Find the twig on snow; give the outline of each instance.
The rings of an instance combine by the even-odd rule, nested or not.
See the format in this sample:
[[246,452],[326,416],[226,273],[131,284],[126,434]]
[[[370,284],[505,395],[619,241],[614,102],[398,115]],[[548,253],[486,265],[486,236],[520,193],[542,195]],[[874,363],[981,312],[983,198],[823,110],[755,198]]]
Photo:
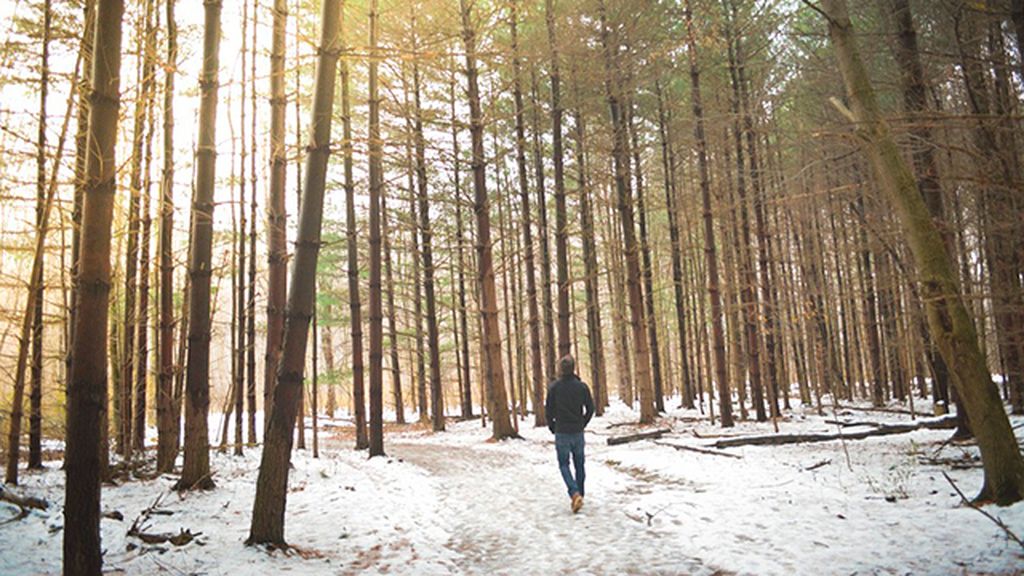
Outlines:
[[812,471],[827,465],[833,461],[830,459],[825,459],[810,466],[802,469],[805,471]]
[[942,473],[946,480],[953,488],[960,497],[963,503],[981,513],[1002,529],[1009,539],[1014,541],[1024,549],[1024,542],[1000,519],[994,516],[967,498],[947,473],[943,471]]
[[703,454],[721,456],[738,459],[742,459],[742,455],[733,454],[725,452],[701,448],[682,445],[666,442],[655,441],[654,443],[658,445],[671,447],[681,451],[690,451]]

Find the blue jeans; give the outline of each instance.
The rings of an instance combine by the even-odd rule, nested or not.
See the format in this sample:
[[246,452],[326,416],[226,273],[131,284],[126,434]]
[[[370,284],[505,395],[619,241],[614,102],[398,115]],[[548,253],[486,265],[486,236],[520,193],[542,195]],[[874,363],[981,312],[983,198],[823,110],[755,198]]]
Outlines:
[[[557,459],[560,471],[570,496],[578,492],[582,496],[584,492],[585,471],[584,466],[584,449],[585,445],[584,434],[580,433],[555,433],[555,440]],[[575,479],[569,467],[570,453],[571,454],[575,471]]]

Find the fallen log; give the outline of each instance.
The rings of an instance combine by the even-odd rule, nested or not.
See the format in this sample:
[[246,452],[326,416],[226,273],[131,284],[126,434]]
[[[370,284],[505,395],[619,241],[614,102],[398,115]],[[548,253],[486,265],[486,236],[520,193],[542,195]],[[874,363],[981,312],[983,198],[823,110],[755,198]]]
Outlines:
[[868,421],[850,421],[826,419],[824,422],[831,425],[837,425],[845,428],[848,427],[855,427],[864,426],[875,427],[875,428],[887,425],[884,423]]
[[657,439],[664,435],[673,431],[669,428],[664,428],[656,430],[621,436],[608,438],[607,443],[609,445],[617,445],[648,439]]
[[49,504],[46,500],[40,498],[29,496],[21,496],[7,489],[0,485],[0,501],[6,502],[15,506],[19,509],[19,513],[14,517],[7,521],[13,521],[22,519],[28,516],[31,509],[44,510],[48,508]]
[[907,433],[920,429],[951,429],[956,427],[956,416],[951,416],[933,420],[923,420],[915,423],[884,425],[871,430],[849,433],[774,435],[741,437],[719,440],[709,446],[716,448],[724,448],[751,445],[780,445],[819,442],[839,440],[858,440],[876,436],[883,436]]
[[911,412],[910,410],[898,408],[872,407],[844,406],[838,406],[838,410],[849,410],[869,412],[873,412],[918,416],[922,413],[918,412]]
[[136,537],[146,544],[152,545],[170,543],[176,546],[183,546],[189,543],[202,534],[201,532],[193,533],[188,529],[180,529],[179,533],[149,533],[138,530],[131,530],[128,535]]
[[742,459],[742,456],[735,454],[707,449],[665,442],[656,442],[654,444],[671,447],[681,451],[689,451],[709,455],[721,456],[738,459]]

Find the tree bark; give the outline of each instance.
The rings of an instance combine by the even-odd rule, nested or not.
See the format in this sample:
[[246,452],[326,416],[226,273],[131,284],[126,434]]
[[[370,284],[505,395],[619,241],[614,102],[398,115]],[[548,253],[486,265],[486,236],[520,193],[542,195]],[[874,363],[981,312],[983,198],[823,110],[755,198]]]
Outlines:
[[552,160],[554,165],[555,209],[556,276],[557,286],[557,354],[560,358],[570,353],[571,340],[570,333],[569,284],[567,238],[567,213],[564,177],[564,162],[562,125],[563,117],[560,88],[561,80],[553,0],[545,0],[545,16],[550,62],[550,73],[549,71],[552,127]]
[[[361,450],[369,447],[369,440],[367,436],[365,391],[364,380],[362,314],[359,280],[359,265],[355,203],[355,185],[353,173],[353,143],[350,98],[350,73],[347,59],[341,59],[339,69],[342,98],[342,103],[344,184],[346,208],[346,239],[347,275],[349,298],[351,351],[352,355],[352,400],[355,407],[356,449]],[[340,35],[343,51],[348,50],[343,19],[340,25]]]
[[694,391],[687,342],[686,304],[684,298],[682,248],[679,227],[679,210],[675,176],[676,170],[675,156],[671,151],[669,121],[665,105],[662,86],[659,81],[656,85],[656,93],[658,105],[659,134],[662,151],[662,164],[664,175],[664,185],[672,255],[672,272],[677,325],[679,340],[682,377],[682,406],[693,409],[694,405]]
[[534,427],[545,426],[544,402],[545,382],[542,361],[540,315],[538,307],[532,221],[527,174],[527,168],[524,111],[521,81],[521,59],[519,50],[518,25],[520,0],[514,0],[511,6],[510,27],[513,55],[513,96],[515,108],[516,157],[520,195],[523,240],[526,271],[527,305],[530,347],[531,397],[534,413]]
[[544,154],[541,137],[540,120],[540,109],[536,71],[531,68],[531,97],[533,146],[535,170],[535,185],[537,193],[538,219],[538,234],[541,257],[541,273],[542,307],[544,331],[544,344],[545,374],[549,379],[554,377],[556,371],[555,362],[556,337],[553,316],[554,305],[551,296],[551,265],[547,213],[547,192],[545,184]]
[[421,89],[418,41],[415,12],[412,19],[413,78],[414,128],[417,194],[418,200],[419,231],[421,239],[424,290],[426,309],[427,339],[428,348],[431,414],[432,426],[435,432],[444,431],[445,427],[440,361],[440,349],[434,275],[433,247],[426,160],[426,140],[424,136]]
[[580,197],[581,236],[583,248],[585,275],[586,314],[590,361],[590,378],[595,400],[595,413],[599,416],[604,413],[604,405],[601,400],[606,394],[607,381],[605,361],[598,279],[599,275],[591,186],[587,173],[586,136],[586,128],[580,106],[580,97],[574,73],[574,128]]
[[[44,283],[41,278],[39,283],[34,286],[37,292],[33,315],[32,338],[32,348],[29,431],[29,450],[28,469],[42,469],[42,387],[43,335]],[[43,7],[43,27],[42,52],[40,65],[39,108],[39,120],[37,132],[37,176],[36,187],[37,191],[36,224],[38,228],[42,223],[42,217],[46,209],[46,186],[47,108],[46,103],[49,90],[49,46],[51,38],[52,21],[51,0],[45,0]],[[44,233],[40,230],[36,233]]]
[[978,342],[974,328],[960,295],[955,273],[938,231],[910,171],[895,145],[887,125],[882,119],[868,75],[860,58],[844,0],[822,0],[821,4],[828,19],[830,34],[853,110],[848,114],[858,125],[857,135],[863,142],[879,181],[901,219],[908,242],[918,264],[923,299],[926,304],[929,324],[949,367],[975,430],[982,456],[985,476],[978,500],[1007,505],[1024,499],[1024,462]]
[[156,89],[155,72],[156,36],[154,21],[155,3],[151,0],[146,1],[145,44],[143,74],[143,89],[147,129],[144,137],[143,154],[144,177],[141,188],[142,198],[140,223],[141,227],[138,308],[136,344],[136,365],[134,388],[134,422],[131,440],[134,450],[144,453],[145,445],[149,349],[150,273],[150,258],[152,219],[151,215],[152,163],[152,145],[155,122],[154,112]]
[[[937,159],[935,153],[931,128],[922,116],[928,111],[927,98],[929,89],[920,59],[917,38],[909,0],[889,0],[888,8],[896,28],[896,42],[893,47],[893,53],[901,73],[900,78],[905,110],[913,123],[911,134],[913,143],[912,157],[919,188],[927,206],[940,231],[948,254],[955,254],[953,233],[947,225]],[[933,339],[928,338],[928,356],[932,361],[935,378],[934,386],[939,400],[948,403],[949,399],[950,376],[948,368],[938,352]]]
[[466,266],[465,257],[465,240],[463,223],[460,150],[458,137],[459,127],[456,112],[456,84],[455,61],[453,57],[449,91],[452,137],[454,183],[456,218],[456,238],[458,273],[458,291],[459,331],[461,335],[462,377],[463,387],[460,401],[463,418],[473,418],[471,375],[469,348],[468,307],[467,309],[465,275]]
[[[127,244],[125,260],[123,324],[118,384],[118,394],[119,402],[115,402],[116,447],[125,460],[132,458],[133,392],[136,348],[138,277],[140,228],[140,204],[142,188],[143,145],[146,128],[146,81],[143,69],[143,58],[137,58],[136,63],[136,78],[130,166]],[[135,30],[137,54],[146,52],[144,27],[140,18]]]
[[381,198],[381,221],[383,252],[383,258],[387,287],[387,298],[389,331],[390,363],[391,379],[397,424],[405,424],[405,418],[399,357],[398,340],[395,300],[395,286],[392,267],[389,223],[386,199],[386,194],[382,193]]
[[476,62],[476,31],[474,27],[471,6],[466,0],[460,0],[462,35],[465,48],[467,90],[470,109],[470,127],[472,143],[472,161],[477,238],[476,247],[478,262],[477,281],[480,292],[480,311],[483,331],[482,338],[485,359],[485,378],[492,422],[492,439],[499,440],[518,436],[513,428],[509,418],[502,363],[496,292],[490,232],[489,202],[486,188],[485,159],[483,140],[484,125],[481,111]]
[[167,42],[166,59],[170,65],[165,68],[163,111],[163,167],[160,190],[159,271],[159,324],[157,364],[156,370],[158,377],[156,400],[158,428],[157,471],[163,473],[173,470],[178,451],[179,414],[174,411],[173,378],[175,368],[174,355],[174,271],[173,248],[174,206],[174,103],[177,54],[177,28],[174,10],[176,0],[167,0],[165,9]]
[[[382,315],[380,206],[383,187],[383,146],[380,133],[378,84],[378,0],[371,0],[369,18],[370,63],[369,68],[369,140],[368,144],[369,166],[369,198],[370,202],[369,231],[370,268],[369,273],[369,359],[370,363],[369,386],[369,457],[384,456],[383,429],[383,382],[383,320]],[[327,120],[328,129],[324,134],[325,142],[329,137],[329,120]],[[330,115],[329,98],[324,113]],[[318,184],[322,195],[323,181],[322,175]]]
[[65,459],[66,491],[64,512],[65,524],[75,529],[63,531],[63,572],[65,576],[99,576],[103,567],[100,537],[100,497],[102,433],[100,429],[107,402],[107,336],[110,286],[110,243],[116,172],[115,150],[120,96],[121,22],[124,7],[122,0],[100,0],[97,6],[87,156],[84,185],[82,231],[77,302],[78,317],[75,323],[68,400],[67,438]]
[[234,239],[237,246],[237,266],[235,272],[236,283],[235,288],[236,347],[233,351],[235,359],[235,379],[232,399],[234,415],[234,439],[233,454],[243,455],[243,443],[246,352],[247,345],[246,316],[246,235],[247,220],[246,215],[246,162],[248,154],[246,138],[246,99],[248,87],[248,71],[246,67],[248,55],[248,0],[242,0],[242,36],[240,98],[239,116],[240,126],[240,153],[238,187],[238,216],[239,226]]
[[209,455],[209,434],[207,420],[209,408],[209,371],[211,330],[210,297],[216,151],[216,114],[218,85],[221,0],[206,0],[205,5],[203,67],[200,83],[201,93],[196,175],[196,190],[193,202],[193,241],[190,254],[191,302],[189,325],[189,340],[185,398],[185,432],[184,463],[181,477],[176,485],[179,490],[212,488],[214,484],[210,476]]
[[[1020,279],[1022,251],[1020,215],[1021,207],[1019,181],[1020,168],[1014,131],[1002,127],[1011,125],[1011,106],[1000,22],[986,22],[987,17],[974,12],[979,8],[962,6],[957,18],[955,31],[970,109],[977,117],[972,139],[982,162],[980,169],[985,174],[984,183],[977,192],[984,226],[984,253],[988,267],[997,346],[1004,370],[1004,380],[1015,415],[1024,413],[1024,290]],[[994,62],[991,70],[984,67],[980,40],[988,31],[989,51]]]
[[687,41],[689,57],[694,125],[694,137],[696,142],[703,209],[705,252],[707,271],[709,297],[711,304],[711,316],[715,380],[718,386],[721,424],[724,428],[734,426],[730,391],[726,366],[725,337],[723,323],[723,315],[711,204],[710,180],[708,173],[707,145],[705,136],[704,115],[700,87],[700,72],[696,53],[697,47],[689,0],[687,0],[684,13],[687,29]]
[[247,439],[249,445],[255,445],[257,440],[256,425],[257,402],[256,395],[256,342],[255,333],[256,270],[257,190],[257,104],[256,79],[256,62],[257,30],[259,26],[258,0],[253,1],[253,11],[252,42],[254,49],[250,62],[251,118],[250,135],[251,139],[250,192],[250,221],[249,237],[248,290],[246,314],[247,321],[246,376],[246,397],[248,408]]
[[264,415],[270,414],[272,407],[273,389],[276,371],[279,364],[285,319],[284,314],[287,286],[287,252],[285,190],[287,167],[285,143],[286,118],[285,67],[286,33],[288,13],[287,0],[274,0],[270,62],[271,117],[270,122],[270,168],[267,207],[267,321],[264,366]]
[[651,354],[644,320],[639,247],[636,239],[632,197],[629,186],[628,126],[623,107],[620,82],[616,74],[617,66],[613,56],[618,50],[618,43],[612,44],[606,20],[605,7],[603,0],[599,4],[601,23],[601,42],[604,54],[605,90],[613,127],[613,149],[612,154],[618,211],[620,215],[626,263],[626,278],[630,319],[636,363],[636,385],[640,402],[640,423],[645,424],[653,422],[657,416],[651,383]]
[[647,217],[647,202],[644,189],[643,170],[641,161],[639,137],[635,121],[635,107],[631,99],[627,105],[627,129],[630,134],[636,189],[636,207],[638,216],[640,236],[639,241],[639,249],[641,257],[641,271],[646,331],[650,342],[651,376],[655,408],[659,414],[665,412],[664,398],[665,394],[662,371],[663,367],[657,329],[657,316],[655,308],[651,253],[649,239],[649,229]]
[[284,519],[293,430],[302,386],[309,329],[315,303],[315,279],[319,248],[326,174],[330,150],[330,137],[336,70],[341,47],[340,37],[341,1],[325,0],[321,12],[322,27],[317,60],[316,78],[305,174],[305,191],[300,211],[294,264],[289,288],[284,345],[274,393],[273,411],[270,415],[257,482],[248,544],[266,544],[284,547]]

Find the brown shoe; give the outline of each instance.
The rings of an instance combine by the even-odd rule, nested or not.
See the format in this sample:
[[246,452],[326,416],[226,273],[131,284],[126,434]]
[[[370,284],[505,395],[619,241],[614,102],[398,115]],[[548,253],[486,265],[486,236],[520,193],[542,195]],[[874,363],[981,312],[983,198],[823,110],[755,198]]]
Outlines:
[[583,504],[583,496],[578,493],[574,493],[572,497],[571,506],[572,512],[575,514],[582,508]]

